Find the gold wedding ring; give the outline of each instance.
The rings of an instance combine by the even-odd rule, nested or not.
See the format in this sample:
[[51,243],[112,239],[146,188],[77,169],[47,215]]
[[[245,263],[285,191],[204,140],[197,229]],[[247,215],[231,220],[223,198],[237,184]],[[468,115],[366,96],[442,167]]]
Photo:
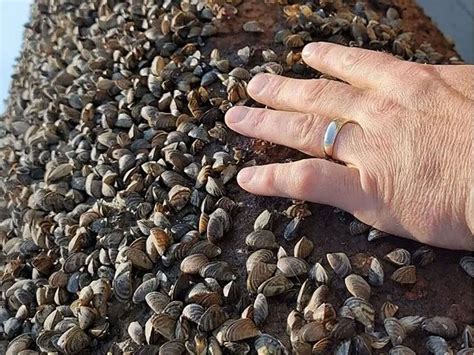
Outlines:
[[326,157],[327,158],[333,159],[333,155],[334,147],[338,134],[344,125],[348,123],[352,123],[353,121],[340,118],[336,118],[331,121],[327,127],[324,135],[323,144],[323,150]]

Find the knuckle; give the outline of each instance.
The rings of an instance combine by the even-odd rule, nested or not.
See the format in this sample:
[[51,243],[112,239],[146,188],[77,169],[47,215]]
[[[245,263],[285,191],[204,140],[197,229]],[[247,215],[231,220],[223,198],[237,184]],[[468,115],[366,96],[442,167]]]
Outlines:
[[291,195],[298,198],[303,198],[308,195],[308,193],[315,183],[315,170],[312,164],[307,163],[303,163],[298,169],[293,169],[291,174],[292,180],[290,196]]
[[389,97],[371,97],[366,100],[366,111],[372,116],[392,116],[397,114],[400,108],[398,103],[393,99]]
[[272,77],[272,78],[269,82],[269,84],[265,87],[266,93],[270,97],[271,97],[273,102],[276,102],[285,100],[286,92],[285,88],[288,81],[286,79],[282,78],[276,78]]
[[368,51],[364,51],[360,53],[357,53],[357,54],[350,50],[348,50],[342,57],[342,61],[341,61],[343,68],[342,68],[344,71],[351,72],[355,71],[363,65],[371,60],[373,53],[372,53]]
[[325,94],[328,90],[331,84],[331,80],[325,79],[316,79],[307,87],[302,87],[302,101],[304,105],[309,106],[313,105],[316,102],[320,101]]
[[274,191],[275,189],[275,177],[274,170],[272,167],[268,166],[269,167],[265,167],[259,176],[260,176],[259,180],[261,185],[261,188],[266,190],[264,191]]
[[317,125],[316,120],[313,114],[304,114],[302,122],[296,123],[294,128],[295,136],[297,140],[298,146],[307,151],[311,150],[313,148],[314,140],[317,130]]

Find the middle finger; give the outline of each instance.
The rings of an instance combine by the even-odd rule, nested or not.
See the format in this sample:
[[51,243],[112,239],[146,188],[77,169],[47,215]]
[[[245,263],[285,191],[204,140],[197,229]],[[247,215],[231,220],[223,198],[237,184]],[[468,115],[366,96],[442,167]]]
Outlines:
[[330,116],[334,116],[352,119],[355,114],[355,103],[359,102],[363,95],[363,91],[344,83],[332,80],[322,79],[316,79],[308,80],[288,78],[276,75],[266,74],[260,74],[253,78],[250,82],[247,89],[249,94],[257,101],[273,108],[286,111],[309,112]]

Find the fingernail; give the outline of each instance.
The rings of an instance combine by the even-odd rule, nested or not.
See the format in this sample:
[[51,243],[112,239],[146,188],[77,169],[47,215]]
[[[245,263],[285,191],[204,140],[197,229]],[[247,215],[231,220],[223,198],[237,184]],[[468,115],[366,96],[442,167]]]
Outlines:
[[248,87],[248,91],[256,95],[260,94],[260,93],[268,83],[269,80],[267,75],[263,74],[256,75],[249,83]]
[[226,122],[229,124],[236,124],[243,120],[247,114],[249,110],[246,107],[242,106],[238,106],[231,108],[227,113],[225,117]]
[[245,168],[240,171],[237,177],[237,182],[238,180],[239,185],[244,185],[248,183],[252,178],[254,174],[253,169],[251,168]]
[[303,48],[302,55],[305,59],[306,58],[310,57],[316,50],[317,52],[319,45],[318,41],[313,43],[308,44]]

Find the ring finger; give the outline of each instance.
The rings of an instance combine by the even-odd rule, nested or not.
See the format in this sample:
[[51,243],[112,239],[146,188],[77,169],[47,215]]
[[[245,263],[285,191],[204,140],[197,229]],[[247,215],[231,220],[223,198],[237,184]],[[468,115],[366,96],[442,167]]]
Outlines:
[[[251,108],[240,106],[229,109],[226,115],[226,122],[229,127],[241,134],[252,137],[269,141],[297,149],[307,154],[318,157],[324,157],[323,140],[326,130],[332,119],[324,116],[308,113],[288,112],[257,108]],[[354,154],[357,150],[356,145],[363,139],[361,127],[355,124],[349,123],[341,128],[334,145],[333,158],[348,163],[354,162]]]

